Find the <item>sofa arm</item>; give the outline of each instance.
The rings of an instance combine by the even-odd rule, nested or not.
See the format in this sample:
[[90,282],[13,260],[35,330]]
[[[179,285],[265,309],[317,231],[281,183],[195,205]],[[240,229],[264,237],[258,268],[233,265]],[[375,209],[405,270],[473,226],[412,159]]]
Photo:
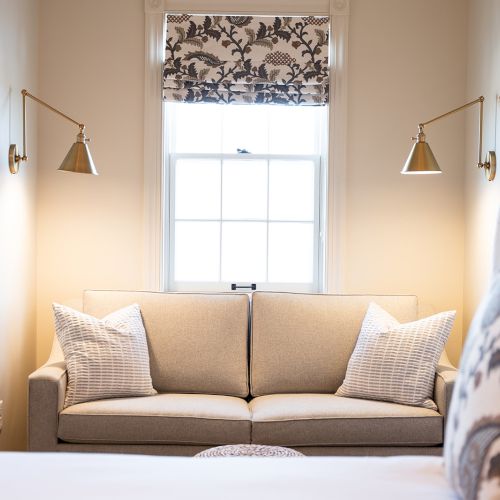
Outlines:
[[66,365],[57,346],[55,346],[47,363],[31,374],[28,380],[28,433],[29,451],[54,451],[57,445],[58,419],[59,412],[63,409],[66,390],[67,380]]
[[436,372],[434,392],[434,399],[438,408],[439,413],[444,416],[444,422],[446,425],[446,420],[449,410],[455,381],[459,371],[447,360],[442,359],[437,367]]

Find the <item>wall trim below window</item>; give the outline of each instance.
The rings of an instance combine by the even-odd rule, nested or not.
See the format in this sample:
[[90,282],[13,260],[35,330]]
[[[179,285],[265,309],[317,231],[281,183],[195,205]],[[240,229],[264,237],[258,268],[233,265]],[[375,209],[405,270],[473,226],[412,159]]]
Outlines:
[[[328,219],[325,259],[326,282],[325,291],[332,293],[342,291],[343,277],[341,272],[343,259],[345,259],[346,179],[347,123],[347,78],[348,32],[350,0],[297,0],[254,0],[242,5],[230,0],[145,0],[145,85],[144,110],[144,290],[160,291],[164,289],[163,276],[164,237],[163,232],[165,204],[162,198],[164,180],[163,171],[164,158],[163,139],[164,123],[161,86],[164,51],[164,12],[223,13],[273,15],[293,14],[330,15],[332,27],[332,62],[331,81],[334,106],[330,106],[329,127],[328,182],[327,205]],[[303,11],[307,4],[307,12]]]

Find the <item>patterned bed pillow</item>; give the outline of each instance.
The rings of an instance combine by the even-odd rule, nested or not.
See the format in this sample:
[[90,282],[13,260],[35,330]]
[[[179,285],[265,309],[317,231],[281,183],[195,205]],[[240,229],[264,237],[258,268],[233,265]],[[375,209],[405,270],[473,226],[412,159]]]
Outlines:
[[64,355],[67,367],[68,382],[64,407],[83,402],[107,398],[155,395],[150,373],[148,346],[139,306],[135,304],[111,313],[102,319],[98,319],[65,306],[53,303],[56,334]]
[[[494,276],[490,290],[478,310],[471,325],[461,361],[459,374],[454,388],[445,436],[445,450],[444,455],[447,478],[459,497],[466,500],[500,499],[500,268]],[[497,250],[500,254],[500,243]]]
[[419,406],[436,410],[436,405],[432,399],[435,375],[437,365],[452,327],[455,316],[455,311],[444,312],[413,322],[401,324],[388,313],[375,303],[370,303],[354,350],[349,361],[345,378],[335,395],[339,396],[386,401],[415,406]]

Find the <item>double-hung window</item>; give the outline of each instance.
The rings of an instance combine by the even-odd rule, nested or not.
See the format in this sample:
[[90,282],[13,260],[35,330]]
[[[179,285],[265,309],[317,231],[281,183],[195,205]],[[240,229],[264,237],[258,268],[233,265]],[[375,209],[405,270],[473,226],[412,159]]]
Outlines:
[[[328,34],[323,27],[325,18],[275,18],[188,16],[167,17],[167,43],[164,90],[165,100],[165,196],[166,203],[165,280],[169,290],[213,290],[222,291],[252,289],[267,290],[320,291],[323,273],[324,193],[327,109],[325,102],[325,50]],[[293,47],[291,55],[282,49]]]

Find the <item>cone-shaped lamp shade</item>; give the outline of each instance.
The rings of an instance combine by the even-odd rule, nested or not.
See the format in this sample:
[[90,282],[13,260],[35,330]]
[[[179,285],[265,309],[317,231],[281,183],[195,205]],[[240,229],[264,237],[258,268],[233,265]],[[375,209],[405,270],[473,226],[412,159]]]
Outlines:
[[77,137],[77,142],[74,143],[59,168],[59,170],[79,173],[83,173],[95,175],[99,175],[98,174],[88,147],[83,136],[81,138],[79,133]]
[[427,142],[423,141],[419,141],[414,144],[406,162],[400,174],[440,174],[442,172]]

